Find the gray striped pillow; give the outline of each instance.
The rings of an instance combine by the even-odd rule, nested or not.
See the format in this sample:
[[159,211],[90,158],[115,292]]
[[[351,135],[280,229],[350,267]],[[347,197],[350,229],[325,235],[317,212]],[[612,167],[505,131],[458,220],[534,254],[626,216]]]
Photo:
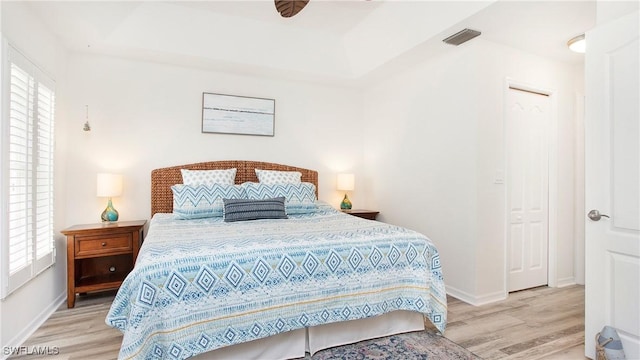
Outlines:
[[224,221],[229,222],[264,219],[287,219],[285,208],[285,197],[278,197],[276,198],[264,199],[260,200],[242,199],[223,199],[224,205]]

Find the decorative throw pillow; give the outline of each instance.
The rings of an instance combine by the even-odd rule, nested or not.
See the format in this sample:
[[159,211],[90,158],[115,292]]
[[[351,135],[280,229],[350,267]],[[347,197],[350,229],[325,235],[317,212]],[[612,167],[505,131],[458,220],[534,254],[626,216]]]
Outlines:
[[296,171],[285,171],[265,170],[255,169],[256,175],[260,183],[266,184],[287,183],[301,183],[301,173]]
[[229,222],[264,219],[287,219],[284,202],[286,198],[282,197],[275,198],[258,200],[242,199],[223,199],[224,205],[224,221]]
[[173,213],[177,219],[192,219],[210,217],[222,217],[224,204],[222,198],[234,199],[245,198],[245,193],[243,188],[239,185],[224,185],[218,184],[193,186],[181,184],[178,184],[171,187],[173,194]]
[[304,182],[296,184],[292,183],[287,183],[269,184],[246,182],[241,185],[243,188],[248,199],[263,199],[279,197],[284,197],[287,214],[296,214],[313,212],[317,210],[316,200],[315,185],[311,183]]
[[210,185],[215,184],[234,185],[237,168],[230,168],[232,169],[216,170],[195,170],[181,169],[183,184],[195,186],[196,185]]

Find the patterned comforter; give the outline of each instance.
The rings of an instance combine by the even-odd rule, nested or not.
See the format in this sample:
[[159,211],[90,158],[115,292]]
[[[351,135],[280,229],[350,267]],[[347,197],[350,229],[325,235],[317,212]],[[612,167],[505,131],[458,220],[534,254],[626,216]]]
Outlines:
[[189,220],[175,220],[172,214],[156,214],[151,221],[150,229],[138,256],[135,267],[120,287],[106,319],[107,324],[122,331],[124,335],[119,359],[173,358],[182,359],[218,348],[261,338],[296,329],[327,323],[371,317],[396,310],[410,310],[424,313],[441,332],[446,326],[446,294],[437,250],[425,236],[407,229],[342,213],[322,203],[314,214],[290,215],[289,220],[263,220],[227,223],[220,218]]

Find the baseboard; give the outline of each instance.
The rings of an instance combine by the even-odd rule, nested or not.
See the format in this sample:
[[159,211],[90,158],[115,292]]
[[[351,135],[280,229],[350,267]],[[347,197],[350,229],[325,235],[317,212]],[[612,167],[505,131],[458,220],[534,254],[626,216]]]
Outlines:
[[[4,347],[9,349],[19,347],[53,314],[66,300],[67,293],[64,291],[47,307],[37,316],[23,329],[11,339],[8,342]],[[4,350],[1,359],[5,359],[10,355],[4,355]]]
[[570,286],[576,284],[575,277],[572,276],[564,278],[558,279],[557,279],[556,283],[556,287],[559,288]]
[[471,305],[475,306],[479,306],[503,300],[505,300],[507,297],[506,293],[501,291],[492,293],[479,295],[479,296],[470,294],[466,292],[447,285],[446,290],[447,294]]

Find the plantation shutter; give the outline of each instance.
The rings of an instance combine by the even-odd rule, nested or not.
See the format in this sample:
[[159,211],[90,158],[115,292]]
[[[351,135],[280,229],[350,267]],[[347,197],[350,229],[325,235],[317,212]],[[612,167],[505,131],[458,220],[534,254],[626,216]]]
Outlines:
[[3,190],[7,200],[5,223],[2,227],[8,241],[7,255],[3,256],[9,266],[3,266],[2,270],[4,279],[3,297],[28,281],[54,263],[53,196],[53,176],[55,83],[44,74],[33,64],[12,47],[8,46],[7,56],[8,82],[8,127],[3,128],[3,152],[3,158],[8,159],[3,170],[7,177],[3,180],[7,188]]

